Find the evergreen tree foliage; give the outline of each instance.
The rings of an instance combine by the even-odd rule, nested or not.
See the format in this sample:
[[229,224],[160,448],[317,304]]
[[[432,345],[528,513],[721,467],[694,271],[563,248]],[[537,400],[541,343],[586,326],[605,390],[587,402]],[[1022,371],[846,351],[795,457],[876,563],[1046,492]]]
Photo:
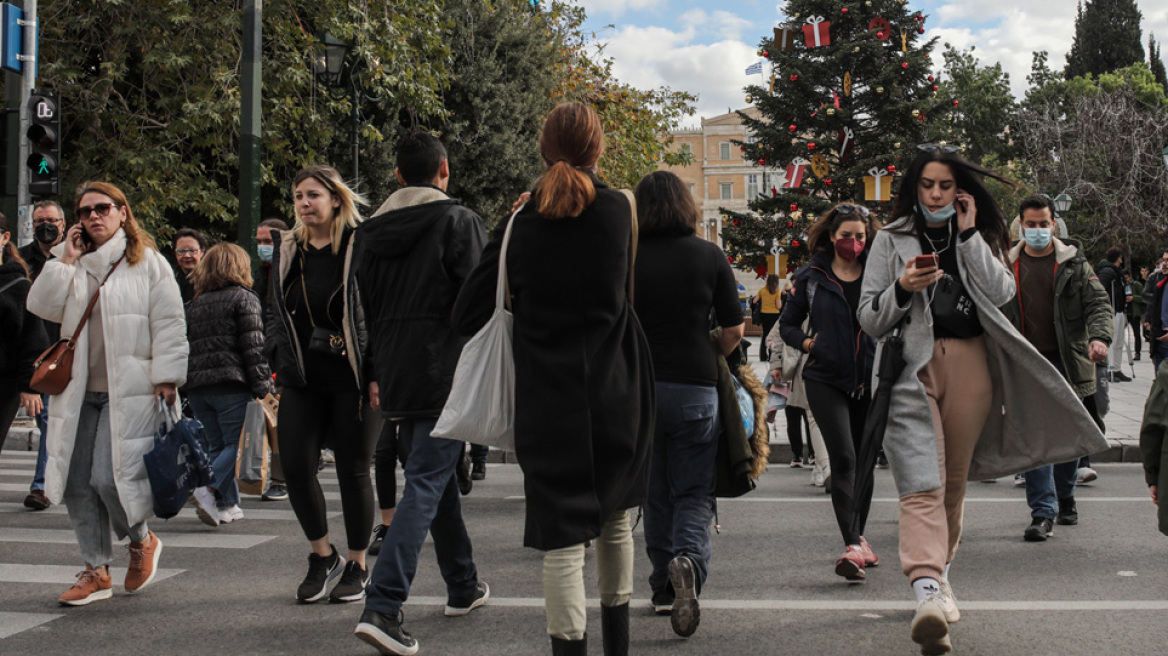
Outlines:
[[1142,16],[1134,0],[1085,0],[1086,4],[1079,7],[1075,23],[1075,33],[1071,48],[1066,57],[1067,61],[1065,73],[1067,79],[1090,74],[1097,76],[1144,61],[1140,23]]
[[[901,0],[788,0],[786,24],[796,29],[795,47],[788,52],[776,46],[770,34],[763,39],[760,49],[773,68],[773,94],[768,86],[751,86],[746,89],[761,115],[758,119],[739,113],[750,136],[742,145],[744,158],[755,163],[763,177],[760,196],[749,201],[750,212],[723,211],[727,219],[722,235],[729,258],[736,267],[766,275],[766,258],[775,246],[788,255],[788,266],[807,260],[806,232],[813,222],[836,203],[845,201],[865,204],[886,222],[897,185],[895,179],[880,202],[866,199],[865,177],[880,173],[892,179],[915,155],[915,146],[924,141],[930,124],[955,121],[956,98],[938,96],[939,82],[932,77],[930,55],[936,40],[924,38],[926,17],[910,8]],[[786,168],[797,160],[811,160],[819,155],[827,166],[826,175],[817,175],[808,163],[799,188],[784,188]],[[830,45],[808,47],[801,28],[811,16],[830,21]],[[840,152],[845,137],[848,141],[848,151]]]
[[1161,53],[1160,45],[1155,39],[1154,35],[1151,35],[1149,42],[1149,66],[1156,81],[1168,92],[1168,72],[1166,72],[1165,64],[1162,58]]
[[1010,78],[999,63],[983,67],[974,55],[974,48],[959,51],[946,43],[943,55],[944,63],[938,98],[961,98],[960,105],[952,109],[953,121],[933,121],[928,124],[929,139],[936,142],[953,139],[968,147],[964,155],[969,160],[980,163],[1006,162],[1014,153],[1008,135],[1018,107],[1010,88]]

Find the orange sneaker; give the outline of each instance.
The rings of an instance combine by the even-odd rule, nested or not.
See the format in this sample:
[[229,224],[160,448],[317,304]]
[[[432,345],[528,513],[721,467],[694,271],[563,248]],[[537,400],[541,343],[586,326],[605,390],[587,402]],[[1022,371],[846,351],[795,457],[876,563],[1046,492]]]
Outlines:
[[73,586],[58,598],[61,605],[78,606],[83,606],[98,600],[112,598],[112,583],[107,567],[96,569],[86,566],[85,570],[77,574],[77,580]]
[[124,586],[127,593],[135,593],[150,584],[155,577],[158,560],[162,550],[162,543],[152,531],[148,531],[147,539],[141,542],[132,542],[128,544],[130,555],[130,562],[126,577]]

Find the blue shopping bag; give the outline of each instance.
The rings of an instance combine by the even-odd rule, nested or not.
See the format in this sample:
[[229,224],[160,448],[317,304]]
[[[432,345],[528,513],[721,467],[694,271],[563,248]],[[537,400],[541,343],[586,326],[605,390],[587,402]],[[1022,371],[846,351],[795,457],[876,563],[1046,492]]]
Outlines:
[[160,416],[160,423],[155,433],[153,450],[143,456],[153,495],[153,506],[155,515],[166,520],[178,514],[195,489],[209,484],[211,479],[210,463],[203,447],[203,425],[195,419],[180,418],[176,421],[177,408],[166,406],[159,398],[157,411]]

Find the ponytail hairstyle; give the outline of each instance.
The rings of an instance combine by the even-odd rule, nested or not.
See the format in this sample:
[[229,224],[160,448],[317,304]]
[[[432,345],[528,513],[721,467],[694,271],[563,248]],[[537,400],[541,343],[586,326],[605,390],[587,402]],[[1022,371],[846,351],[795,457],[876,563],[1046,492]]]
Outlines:
[[[75,193],[74,208],[75,215],[79,207],[81,200],[86,193],[99,193],[107,196],[118,206],[122,209],[126,217],[121,226],[126,238],[125,258],[128,265],[133,266],[141,261],[147,248],[156,249],[153,239],[136,221],[125,195],[119,188],[110,183],[97,181],[87,181],[79,185]],[[91,245],[90,250],[95,249]]]
[[547,170],[536,184],[533,196],[537,210],[542,216],[554,219],[578,216],[595,200],[596,192],[590,173],[594,171],[604,148],[604,137],[602,124],[595,110],[589,105],[572,102],[558,104],[547,116],[539,138],[539,145]]
[[[347,185],[337,170],[327,165],[310,165],[299,172],[292,181],[293,196],[297,185],[309,178],[316,179],[332,196],[340,199],[340,204],[334,212],[332,219],[332,253],[339,253],[345,228],[355,228],[362,219],[356,205],[368,205],[367,200],[356,191]],[[292,230],[292,234],[297,243],[303,246],[308,243],[309,235],[308,227],[297,216]]]
[[[23,269],[27,278],[31,275],[27,264],[20,255],[10,235],[9,240],[3,248],[3,256],[4,260],[15,260]],[[2,213],[0,213],[0,235],[5,234],[10,234],[7,217]]]

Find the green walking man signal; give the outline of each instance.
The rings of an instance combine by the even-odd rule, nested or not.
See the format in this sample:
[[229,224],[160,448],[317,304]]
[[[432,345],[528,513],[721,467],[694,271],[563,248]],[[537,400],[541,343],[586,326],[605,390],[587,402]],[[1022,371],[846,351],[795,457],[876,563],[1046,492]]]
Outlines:
[[60,102],[57,95],[33,92],[29,99],[29,126],[26,133],[29,154],[25,165],[31,170],[28,190],[31,197],[55,196],[59,194],[59,173],[61,124],[60,117]]

